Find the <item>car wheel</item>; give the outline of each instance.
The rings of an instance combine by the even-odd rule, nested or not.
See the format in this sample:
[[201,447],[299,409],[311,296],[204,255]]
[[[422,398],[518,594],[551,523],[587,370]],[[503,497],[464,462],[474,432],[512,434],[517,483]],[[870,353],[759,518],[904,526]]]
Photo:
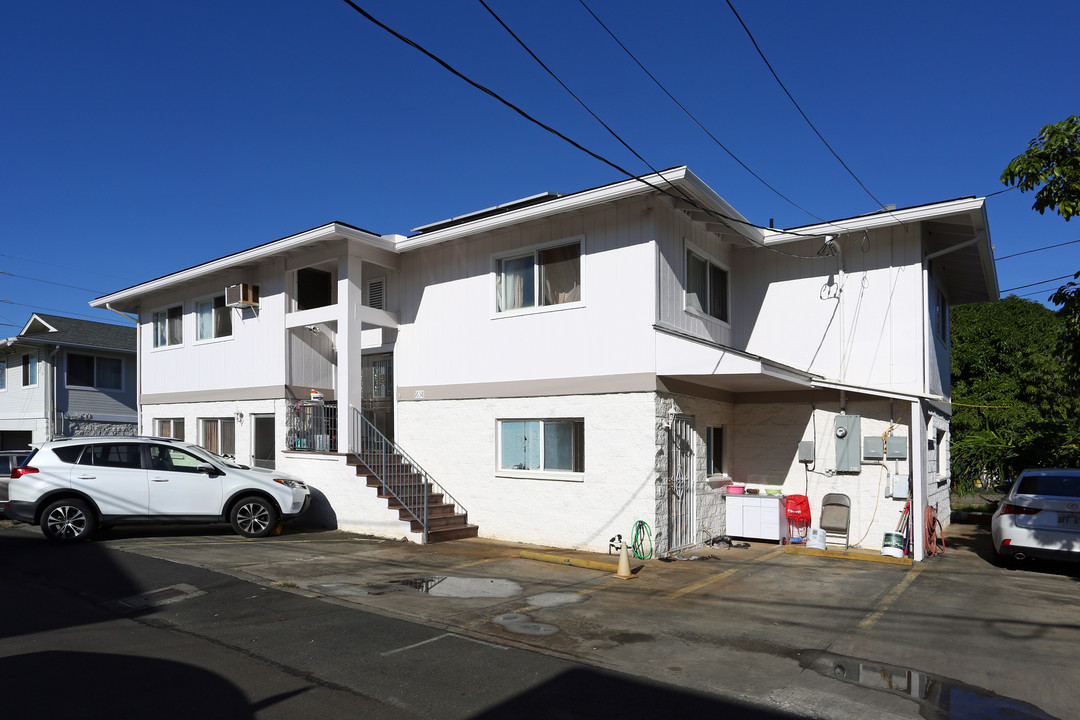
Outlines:
[[85,501],[74,499],[69,499],[54,502],[47,506],[41,516],[40,525],[44,535],[50,540],[60,542],[74,542],[86,540],[92,535],[96,527],[96,520],[93,512]]
[[230,515],[231,524],[236,533],[244,537],[253,538],[260,538],[271,534],[279,525],[278,513],[272,502],[257,496],[244,497],[234,505]]

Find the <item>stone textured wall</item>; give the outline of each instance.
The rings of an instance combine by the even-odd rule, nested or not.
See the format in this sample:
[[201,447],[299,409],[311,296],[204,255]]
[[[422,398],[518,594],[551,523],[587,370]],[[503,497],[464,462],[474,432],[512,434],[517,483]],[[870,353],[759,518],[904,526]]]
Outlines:
[[85,421],[66,419],[56,435],[70,437],[93,436],[133,436],[138,434],[138,425],[134,423],[100,422],[89,420]]

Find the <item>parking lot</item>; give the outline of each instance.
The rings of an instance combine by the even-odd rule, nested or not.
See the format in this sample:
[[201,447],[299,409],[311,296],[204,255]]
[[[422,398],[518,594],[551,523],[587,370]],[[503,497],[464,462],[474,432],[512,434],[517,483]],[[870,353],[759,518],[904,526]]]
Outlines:
[[[1016,717],[1073,717],[1080,671],[1075,661],[1080,632],[1075,567],[1035,564],[1016,571],[991,566],[985,526],[955,524],[947,534],[947,554],[910,567],[858,560],[790,554],[774,544],[754,543],[743,549],[708,548],[671,562],[635,561],[635,578],[624,581],[601,569],[526,559],[522,552],[540,552],[593,567],[616,563],[618,557],[473,540],[423,546],[334,532],[308,532],[300,527],[261,541],[241,540],[222,527],[106,530],[94,544],[103,549],[138,554],[219,572],[280,591],[417,623],[434,629],[503,646],[517,647],[808,716],[837,718],[917,717],[966,703],[1023,713]],[[22,526],[9,530],[21,537],[38,531]]]

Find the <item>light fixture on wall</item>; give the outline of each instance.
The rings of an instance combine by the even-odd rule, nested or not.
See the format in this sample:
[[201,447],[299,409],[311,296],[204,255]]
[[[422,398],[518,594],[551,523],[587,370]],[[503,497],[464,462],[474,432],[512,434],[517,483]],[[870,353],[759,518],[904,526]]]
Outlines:
[[311,333],[315,334],[319,334],[320,330],[318,326],[316,325],[305,326]]

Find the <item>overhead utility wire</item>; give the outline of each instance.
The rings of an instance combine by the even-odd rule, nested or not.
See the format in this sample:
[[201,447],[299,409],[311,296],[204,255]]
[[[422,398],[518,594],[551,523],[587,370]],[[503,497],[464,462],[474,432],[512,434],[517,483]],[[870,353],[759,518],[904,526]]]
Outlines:
[[1080,242],[1080,240],[1075,240],[1062,243],[1033,249],[996,258],[998,261],[1045,250],[1064,246]]
[[[54,308],[41,307],[36,305],[30,305],[11,301],[4,299],[0,299],[0,303],[33,309],[37,311],[44,311],[61,313],[70,316],[92,319],[102,323],[101,316],[92,316]],[[115,323],[107,323],[110,324],[117,324]]]
[[1010,288],[998,291],[1002,293],[1011,291],[1013,290],[1022,289],[1039,285],[1060,281],[1066,279],[1070,279],[1074,278],[1074,274],[1071,274],[1046,280]]
[[[755,48],[777,82],[794,105],[805,121],[837,160],[866,193],[872,199],[878,204],[879,208],[885,209],[885,204],[875,197],[838,154],[813,124],[781,80],[771,64],[761,49],[753,35],[735,8],[730,0],[726,0],[727,4],[747,34]],[[906,228],[906,224],[890,213],[890,215]]]
[[[639,160],[643,162],[651,170],[653,174],[660,175],[660,171],[655,167],[638,152],[605,122],[574,92],[569,87],[534,51],[522,40],[484,0],[478,0],[502,28],[528,53],[531,58],[536,60],[537,64],[545,70],[573,99],[601,125],[612,137],[616,139]],[[692,203],[693,199],[683,189],[677,188],[679,195],[688,202]]]
[[4,271],[0,271],[0,275],[5,275],[10,277],[33,281],[52,285],[62,287],[96,293],[101,293],[104,291],[70,285],[17,274]]
[[583,0],[578,0],[583,7],[637,65],[713,142],[723,150],[737,163],[767,188],[775,194],[802,212],[822,222],[826,222],[824,218],[818,216],[802,207],[775,188],[753,170],[738,157],[709,130],[657,79]]
[[[506,106],[524,118],[563,140],[572,146],[625,175],[668,197],[678,200],[684,199],[650,182],[643,177],[634,174],[612,161],[585,147],[571,138],[529,114],[521,108],[487,87],[463,74],[447,62],[412,40],[380,21],[351,0],[342,0],[369,21],[408,45],[419,51],[462,80]],[[702,207],[697,202],[689,201],[695,208],[715,218],[740,224],[751,228],[767,230],[772,229]],[[751,243],[780,254],[802,259],[819,259],[824,256],[805,256],[787,252],[764,244],[751,238],[745,238]],[[806,234],[791,232],[785,232],[789,235],[808,238],[821,238],[822,234]]]

